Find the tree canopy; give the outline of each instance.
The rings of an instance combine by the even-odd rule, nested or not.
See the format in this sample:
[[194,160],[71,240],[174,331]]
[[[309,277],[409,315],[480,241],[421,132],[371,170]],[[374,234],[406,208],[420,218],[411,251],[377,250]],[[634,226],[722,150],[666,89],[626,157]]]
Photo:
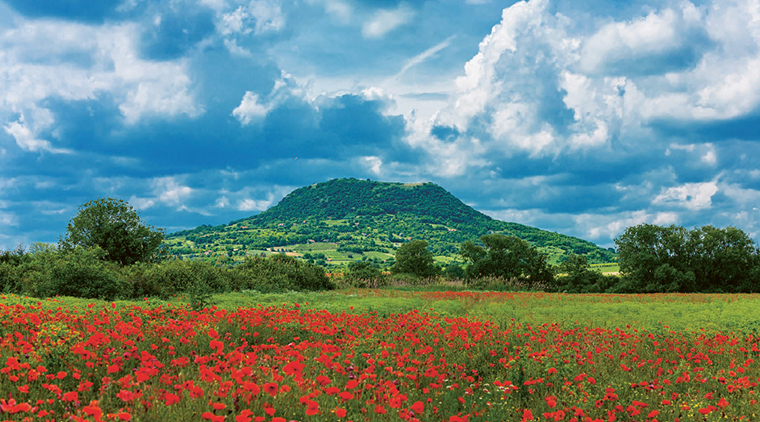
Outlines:
[[642,292],[753,292],[759,290],[758,276],[760,276],[760,256],[757,247],[750,237],[741,230],[734,227],[720,228],[706,226],[689,231],[682,227],[672,225],[665,227],[649,224],[642,224],[628,229],[614,241],[618,249],[620,270],[623,277],[621,291]]
[[464,242],[460,248],[460,254],[469,264],[465,271],[467,279],[483,277],[496,277],[508,280],[515,279],[529,279],[535,282],[543,281],[550,283],[553,279],[553,274],[548,264],[546,255],[539,252],[525,241],[513,236],[507,236],[500,234],[482,235],[480,239],[483,246],[477,245],[470,241]]
[[395,263],[391,268],[391,273],[404,273],[413,274],[422,277],[432,277],[440,274],[440,268],[436,265],[432,254],[427,248],[429,242],[422,240],[414,240],[400,246],[396,251],[395,256]]
[[111,198],[101,198],[86,203],[80,206],[78,212],[68,223],[65,236],[59,239],[59,247],[65,252],[79,247],[86,248],[100,247],[105,253],[104,259],[123,265],[129,265],[139,262],[146,262],[156,260],[162,243],[164,239],[164,230],[155,228],[142,222],[137,213],[128,203],[123,200]]

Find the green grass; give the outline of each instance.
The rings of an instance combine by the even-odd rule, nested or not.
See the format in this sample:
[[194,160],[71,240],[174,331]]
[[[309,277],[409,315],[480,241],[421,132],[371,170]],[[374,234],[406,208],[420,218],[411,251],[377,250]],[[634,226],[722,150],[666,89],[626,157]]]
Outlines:
[[[656,332],[669,331],[738,331],[760,333],[760,295],[676,294],[634,295],[597,295],[573,294],[469,292],[462,286],[435,285],[376,289],[348,289],[324,292],[295,292],[284,294],[262,294],[254,292],[238,292],[214,295],[213,302],[217,307],[232,310],[239,307],[278,306],[299,303],[303,308],[352,313],[377,312],[382,316],[416,310],[434,312],[453,317],[465,317],[502,321],[517,320],[524,323],[539,324],[557,324],[570,327],[578,324],[594,327],[610,328],[631,326]],[[91,302],[102,307],[106,302],[72,298],[56,298],[47,300],[10,296],[9,300],[17,301],[23,304],[35,304],[39,302],[52,309],[61,306],[84,308]],[[181,306],[187,301],[186,297],[176,297],[169,301],[151,299],[147,301],[115,301],[117,307],[138,304]]]
[[603,264],[592,264],[590,265],[590,269],[600,271],[603,273],[619,273],[620,269],[619,264],[615,263],[607,263]]

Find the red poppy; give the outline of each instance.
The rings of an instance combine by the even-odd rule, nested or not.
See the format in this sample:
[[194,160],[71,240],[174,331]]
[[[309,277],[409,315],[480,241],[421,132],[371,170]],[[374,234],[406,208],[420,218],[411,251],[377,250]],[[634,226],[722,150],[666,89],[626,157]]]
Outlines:
[[277,395],[278,389],[278,384],[276,383],[267,383],[262,386],[264,391],[268,394],[273,397]]

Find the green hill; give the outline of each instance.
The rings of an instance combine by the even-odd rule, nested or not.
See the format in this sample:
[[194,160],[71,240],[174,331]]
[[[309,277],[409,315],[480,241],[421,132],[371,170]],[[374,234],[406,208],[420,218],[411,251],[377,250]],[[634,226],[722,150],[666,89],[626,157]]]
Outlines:
[[257,215],[219,226],[204,226],[171,234],[166,239],[172,253],[191,258],[238,261],[251,254],[289,253],[329,265],[343,265],[355,260],[368,260],[387,263],[399,245],[413,239],[425,239],[439,261],[446,262],[458,259],[458,245],[467,240],[477,241],[482,234],[499,233],[520,237],[546,252],[555,263],[570,253],[586,255],[591,263],[611,262],[615,260],[615,253],[584,240],[524,225],[496,220],[471,208],[439,186],[432,183],[403,184],[349,179],[336,179],[294,190],[273,207]]

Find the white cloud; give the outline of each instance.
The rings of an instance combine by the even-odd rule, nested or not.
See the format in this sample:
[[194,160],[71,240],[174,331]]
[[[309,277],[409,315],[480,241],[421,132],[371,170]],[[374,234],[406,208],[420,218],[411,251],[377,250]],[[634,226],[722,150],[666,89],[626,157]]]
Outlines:
[[237,206],[237,210],[242,211],[264,211],[272,205],[272,199],[260,200],[256,200],[247,198],[239,201]]
[[[632,148],[660,142],[650,124],[675,120],[679,125],[732,119],[748,115],[760,107],[760,8],[755,0],[716,1],[699,7],[687,1],[650,9],[643,16],[604,22],[600,17],[581,27],[564,15],[551,12],[548,0],[519,1],[503,10],[501,20],[480,43],[478,53],[464,65],[464,74],[455,79],[456,90],[449,103],[435,113],[433,121],[415,126],[423,133],[408,135],[407,143],[422,147],[433,155],[449,150],[434,139],[423,140],[433,125],[455,127],[463,137],[479,139],[482,153],[489,158],[496,154],[509,157],[522,151],[535,158],[612,147],[611,143]],[[708,143],[696,148],[695,162],[708,166],[718,165],[718,151]],[[463,159],[481,159],[478,155],[459,150]],[[589,35],[581,28],[599,28]],[[687,202],[699,208],[701,202]]]
[[693,5],[689,4],[683,17],[673,9],[666,9],[660,13],[651,12],[645,17],[628,22],[615,22],[605,25],[585,41],[581,52],[580,67],[586,72],[593,73],[606,71],[605,67],[622,61],[627,62],[632,59],[661,54],[674,50],[683,45],[688,40],[684,38],[688,33],[687,28],[680,28],[688,23],[695,24],[693,13]]
[[17,218],[14,214],[6,212],[0,212],[0,226],[17,226],[18,222]]
[[228,51],[233,55],[241,57],[249,58],[253,57],[252,53],[248,50],[238,45],[236,39],[224,39],[223,42]]
[[279,32],[285,26],[285,19],[279,4],[276,0],[252,0],[249,5],[249,10],[250,14],[255,20],[255,34],[261,34],[271,32]]
[[686,208],[690,210],[700,210],[712,207],[712,198],[719,190],[717,181],[709,181],[711,182],[693,183],[687,183],[680,186],[672,187],[663,190],[663,192],[656,196],[652,202],[653,205],[674,205]]
[[376,156],[365,156],[360,159],[363,166],[377,176],[381,176],[383,172],[382,171],[383,162],[381,158]]
[[169,117],[183,115],[194,117],[204,112],[190,93],[191,80],[187,74],[187,64],[184,60],[156,61],[142,59],[138,47],[140,32],[137,24],[120,24],[88,25],[63,21],[44,20],[28,21],[20,20],[18,26],[8,29],[0,29],[0,71],[4,76],[0,81],[0,110],[23,115],[24,120],[6,125],[6,131],[11,130],[21,146],[25,144],[28,150],[56,150],[51,144],[47,146],[35,131],[55,124],[52,114],[46,116],[40,104],[46,99],[53,98],[65,101],[92,100],[106,93],[113,97],[127,124],[134,124],[145,116]]
[[152,183],[153,189],[152,191],[157,200],[167,205],[184,207],[184,201],[191,195],[193,190],[190,187],[182,185],[173,177],[162,177],[154,179]]
[[217,198],[215,202],[215,206],[219,208],[224,208],[229,207],[230,203],[229,199],[225,196],[224,195],[218,198]]
[[747,188],[743,188],[735,184],[721,184],[721,192],[727,197],[734,201],[734,202],[740,209],[747,210],[752,210],[756,211],[758,206],[760,206],[760,190],[758,190]]
[[252,30],[246,27],[246,21],[250,16],[243,6],[239,6],[235,11],[223,14],[221,18],[221,27],[218,31],[223,35],[227,35],[237,33],[241,33],[246,34],[251,32]]
[[152,207],[156,204],[155,200],[150,198],[143,198],[132,195],[128,202],[136,209],[141,211],[148,209]]
[[716,151],[712,143],[706,143],[705,146],[708,150],[700,157],[700,161],[704,163],[712,166],[716,165],[718,160]]
[[256,122],[262,121],[266,116],[269,111],[269,106],[260,103],[258,95],[252,91],[247,91],[244,96],[239,106],[232,111],[232,115],[238,119],[243,126],[249,125]]
[[10,123],[4,126],[4,130],[16,140],[16,144],[21,148],[29,152],[45,151],[58,154],[63,153],[71,153],[70,150],[53,147],[50,142],[42,139],[38,139],[35,133],[26,125],[23,114],[18,121]]
[[405,4],[401,4],[395,9],[381,9],[375,12],[372,17],[365,22],[362,27],[362,35],[366,38],[380,38],[400,26],[411,22],[415,14],[414,10]]
[[626,228],[645,223],[660,225],[668,225],[677,224],[680,220],[678,214],[671,212],[649,212],[646,210],[639,210],[612,214],[597,214],[585,213],[574,216],[575,222],[579,229],[583,230],[586,237],[599,241],[607,240],[611,240],[624,232]]

